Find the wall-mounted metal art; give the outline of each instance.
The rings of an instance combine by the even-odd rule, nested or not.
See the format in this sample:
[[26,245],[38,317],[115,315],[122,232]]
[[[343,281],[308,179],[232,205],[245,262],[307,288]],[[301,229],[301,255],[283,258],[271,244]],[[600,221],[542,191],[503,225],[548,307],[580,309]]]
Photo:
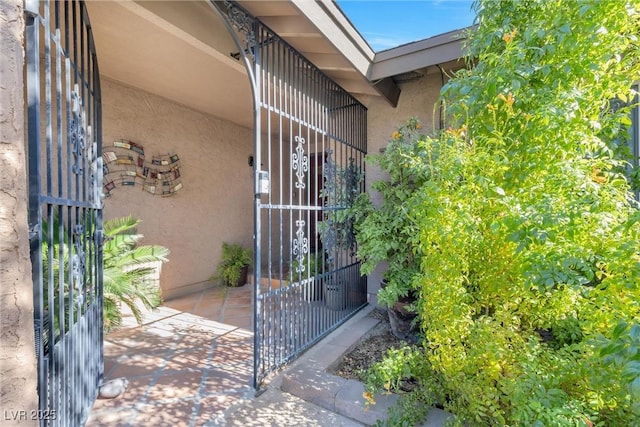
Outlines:
[[128,140],[118,140],[113,142],[112,146],[103,148],[104,195],[107,197],[111,195],[111,191],[119,185],[133,187],[137,185],[142,186],[142,190],[155,195],[168,196],[176,194],[183,186],[181,180],[180,159],[177,154],[170,154],[153,156],[150,162],[146,157],[142,145]]

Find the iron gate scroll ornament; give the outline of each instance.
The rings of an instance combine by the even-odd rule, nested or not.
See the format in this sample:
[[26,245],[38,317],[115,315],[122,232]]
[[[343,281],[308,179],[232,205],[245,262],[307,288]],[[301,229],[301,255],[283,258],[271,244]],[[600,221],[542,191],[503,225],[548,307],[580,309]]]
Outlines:
[[89,164],[89,184],[92,189],[89,193],[89,201],[97,206],[102,207],[102,195],[100,189],[101,174],[103,165],[102,157],[98,153],[98,143],[93,134],[91,125],[87,123],[86,112],[78,84],[75,84],[71,96],[71,113],[68,125],[68,130],[69,140],[72,148],[73,160],[72,172],[76,175],[82,175],[85,170],[85,165]]
[[243,34],[245,46],[244,51],[245,55],[249,57],[251,61],[255,61],[255,55],[253,49],[256,44],[256,38],[254,30],[254,19],[247,13],[237,7],[233,2],[225,0],[224,4],[226,8],[227,17],[232,26],[239,32]]
[[305,257],[308,253],[309,249],[309,245],[308,238],[304,236],[305,220],[297,220],[296,223],[297,229],[296,233],[296,237],[293,242],[293,258],[297,261],[296,266],[296,272],[301,273],[305,271],[305,265],[304,261]]
[[81,163],[86,146],[85,141],[85,113],[82,107],[82,100],[80,95],[78,92],[78,85],[76,84],[71,94],[72,110],[71,120],[69,122],[69,136],[73,150],[74,163],[72,167],[73,174],[79,175],[84,171],[80,164]]
[[292,168],[296,173],[297,181],[295,184],[296,188],[301,189],[305,189],[305,181],[304,183],[305,174],[308,170],[308,157],[304,153],[304,149],[305,139],[299,136],[295,136],[295,140],[297,143],[296,151],[292,155]]

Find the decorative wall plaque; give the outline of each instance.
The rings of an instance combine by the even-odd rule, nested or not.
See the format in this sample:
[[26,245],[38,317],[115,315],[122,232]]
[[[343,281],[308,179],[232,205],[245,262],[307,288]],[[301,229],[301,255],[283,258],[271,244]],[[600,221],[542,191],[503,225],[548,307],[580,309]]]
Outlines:
[[131,187],[140,186],[142,190],[155,195],[170,196],[178,192],[182,187],[179,156],[177,154],[155,155],[150,159],[146,158],[143,146],[137,143],[126,140],[118,140],[113,142],[112,146],[104,146],[102,155],[103,159],[104,191],[105,197],[111,196],[111,191],[118,186],[124,186]]

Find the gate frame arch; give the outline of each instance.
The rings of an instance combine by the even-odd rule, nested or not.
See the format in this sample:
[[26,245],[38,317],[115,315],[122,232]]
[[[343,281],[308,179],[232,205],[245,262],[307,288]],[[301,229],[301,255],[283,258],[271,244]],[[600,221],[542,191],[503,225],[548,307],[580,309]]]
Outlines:
[[[254,365],[253,388],[258,389],[266,375],[292,359],[318,341],[366,305],[366,277],[361,276],[353,236],[353,224],[339,224],[337,212],[347,210],[344,193],[364,192],[364,158],[367,144],[365,107],[256,17],[252,16],[235,2],[210,0],[209,4],[222,20],[238,49],[249,78],[253,96],[254,144],[253,181],[254,227],[254,308],[252,316],[254,328]],[[272,168],[272,115],[277,123],[275,149],[280,154]],[[304,265],[312,260],[323,265],[320,271],[306,272]],[[261,186],[280,185],[280,196],[275,196]],[[289,197],[282,194],[282,180],[289,182]],[[346,183],[348,174],[360,176]],[[267,240],[266,257],[261,242]],[[268,223],[264,228],[261,219],[264,214]],[[272,254],[272,247],[278,247],[280,253]],[[289,132],[283,130],[283,122],[289,125]],[[297,265],[295,272],[283,270]],[[322,304],[317,303],[319,286]],[[268,152],[266,160],[261,156],[264,149]],[[288,161],[289,168],[286,172],[282,165]],[[267,162],[266,170],[262,170],[263,160]],[[283,262],[282,257],[288,257],[289,263]],[[320,238],[322,226],[326,233]],[[278,265],[272,265],[279,255]],[[263,276],[263,264],[268,272]],[[329,292],[339,292],[330,298]],[[299,135],[294,135],[296,125]]]

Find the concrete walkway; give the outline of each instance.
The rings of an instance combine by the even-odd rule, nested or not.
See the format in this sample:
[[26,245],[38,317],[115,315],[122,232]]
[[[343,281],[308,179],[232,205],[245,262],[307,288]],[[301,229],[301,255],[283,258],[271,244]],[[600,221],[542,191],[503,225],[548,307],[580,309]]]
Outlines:
[[[251,286],[238,288],[213,288],[165,303],[163,307],[147,315],[144,325],[138,326],[129,317],[127,326],[105,337],[105,380],[126,377],[129,381],[129,389],[117,399],[96,401],[86,425],[92,427],[267,426],[353,426],[370,425],[385,417],[387,407],[395,402],[395,396],[377,396],[375,406],[366,409],[362,394],[364,389],[361,383],[331,375],[327,370],[365,334],[378,324],[379,320],[367,315],[372,307],[362,310],[288,366],[274,375],[257,395],[251,386],[253,353],[253,337],[251,321]],[[446,418],[445,412],[433,409],[425,426],[440,427]]]
[[[224,412],[216,425],[243,426],[247,425],[254,426],[264,425],[277,426],[352,426],[374,425],[377,420],[386,419],[387,409],[397,401],[397,395],[375,395],[376,405],[367,407],[363,398],[364,386],[361,382],[342,378],[331,374],[331,370],[341,356],[347,352],[365,335],[381,321],[368,316],[373,307],[368,307],[361,311],[272,378],[263,393],[252,399],[241,401]],[[425,423],[420,427],[442,427],[451,415],[439,409],[432,408]]]
[[86,425],[92,427],[120,426],[124,427],[205,426],[234,403],[253,395],[252,381],[253,335],[251,328],[251,286],[237,288],[218,287],[167,302],[162,307],[146,315],[144,325],[138,326],[130,316],[125,327],[105,337],[104,345],[105,359],[105,380],[126,377],[129,381],[128,391],[114,400],[96,400]]

